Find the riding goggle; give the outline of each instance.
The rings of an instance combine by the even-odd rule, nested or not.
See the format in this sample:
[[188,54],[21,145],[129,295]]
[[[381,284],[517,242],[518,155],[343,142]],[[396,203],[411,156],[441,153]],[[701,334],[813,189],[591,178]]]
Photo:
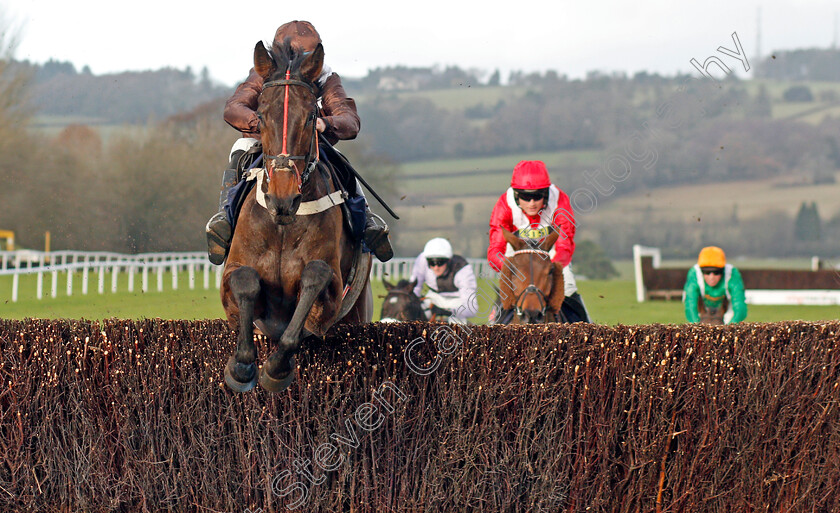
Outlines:
[[702,272],[705,275],[714,275],[719,276],[723,274],[723,270],[721,269],[703,269]]
[[526,202],[544,200],[544,194],[540,191],[523,191],[518,193],[519,199]]
[[427,262],[430,267],[435,267],[444,266],[448,263],[449,259],[445,258],[427,258]]

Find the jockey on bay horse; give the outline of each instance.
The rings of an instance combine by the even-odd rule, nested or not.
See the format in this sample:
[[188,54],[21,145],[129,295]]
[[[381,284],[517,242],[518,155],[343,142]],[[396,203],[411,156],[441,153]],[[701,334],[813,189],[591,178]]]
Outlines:
[[472,267],[463,256],[454,254],[449,240],[438,237],[427,242],[422,253],[415,260],[411,274],[415,284],[413,291],[415,295],[420,296],[425,283],[429,289],[424,295],[424,307],[427,318],[445,317],[450,320],[465,323],[467,319],[476,315],[478,305],[475,299],[477,291],[477,281]]
[[[575,278],[570,266],[575,247],[574,239],[576,224],[568,195],[552,184],[545,164],[541,161],[521,161],[514,167],[510,186],[497,202],[491,214],[487,260],[495,270],[500,271],[507,255],[513,255],[514,249],[505,238],[503,231],[507,230],[524,239],[544,240],[553,229],[560,235],[549,252],[552,261],[562,263],[565,294],[562,309],[565,318],[570,322],[591,322],[582,299],[577,290]],[[496,322],[504,323],[506,318],[511,318],[512,311],[502,311]]]
[[[229,322],[237,331],[237,346],[225,368],[225,381],[231,389],[242,393],[251,389],[258,383],[271,392],[283,391],[293,380],[296,367],[294,356],[308,337],[322,337],[337,322],[369,322],[372,316],[372,297],[369,279],[371,264],[370,254],[363,252],[354,228],[343,211],[349,199],[333,169],[322,161],[323,152],[319,142],[318,78],[322,76],[324,52],[320,43],[310,52],[303,51],[286,38],[282,44],[273,44],[270,52],[260,41],[254,49],[254,71],[261,79],[263,91],[259,96],[257,108],[261,136],[263,168],[250,169],[248,179],[257,183],[249,191],[240,212],[222,277],[221,298]],[[253,336],[255,324],[276,348],[258,371],[256,360],[258,355]]]
[[[240,179],[240,162],[245,160],[254,146],[259,142],[261,123],[257,110],[259,99],[264,87],[264,79],[252,68],[245,82],[239,85],[226,104],[224,112],[225,121],[244,135],[234,143],[230,153],[230,164],[223,174],[219,211],[207,222],[206,231],[209,259],[213,263],[220,266],[226,258],[233,234],[237,205],[231,205],[231,191]],[[347,97],[339,76],[325,65],[315,82],[321,111],[315,122],[317,131],[333,146],[337,141],[355,139],[360,129],[360,121],[354,100]],[[370,211],[361,188],[356,180],[346,171],[339,169],[339,173],[349,195],[362,198],[361,202],[350,202],[351,208],[363,209],[364,217],[363,237],[368,248],[383,262],[393,258],[393,252],[388,236],[388,227],[380,217]],[[274,37],[274,44],[280,44],[289,37],[292,45],[307,54],[312,52],[321,42],[320,36],[310,22],[295,20],[282,25],[277,30]],[[342,158],[331,158],[333,166],[341,166]]]

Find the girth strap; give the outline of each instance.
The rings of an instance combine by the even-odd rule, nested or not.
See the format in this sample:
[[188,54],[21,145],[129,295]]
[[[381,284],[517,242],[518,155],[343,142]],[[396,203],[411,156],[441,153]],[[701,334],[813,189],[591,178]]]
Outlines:
[[346,194],[342,191],[336,191],[328,195],[322,197],[317,200],[304,202],[300,204],[296,215],[309,215],[321,212],[338,205],[344,202]]
[[[301,203],[296,215],[310,215],[322,212],[330,208],[344,203],[347,196],[345,192],[339,190],[315,200]],[[259,205],[266,209],[265,192],[259,184],[262,184],[266,173],[265,168],[252,168],[243,176],[243,180],[255,180],[257,184],[256,193],[256,200]]]

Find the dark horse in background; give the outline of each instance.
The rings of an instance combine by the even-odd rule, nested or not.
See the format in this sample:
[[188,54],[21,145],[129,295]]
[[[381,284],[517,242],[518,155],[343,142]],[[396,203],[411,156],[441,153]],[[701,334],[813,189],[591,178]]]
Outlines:
[[[307,337],[322,337],[337,322],[370,322],[372,315],[372,295],[369,280],[371,256],[361,251],[344,219],[340,187],[327,166],[320,162],[316,124],[318,113],[316,80],[322,72],[324,53],[322,45],[306,56],[293,49],[288,40],[281,45],[274,44],[270,53],[260,41],[254,50],[254,69],[265,80],[257,111],[260,122],[264,170],[242,206],[222,278],[221,297],[228,321],[237,332],[237,346],[225,369],[225,381],[231,389],[244,393],[257,384],[272,392],[282,391],[293,381],[296,366],[294,357]],[[276,348],[257,373],[257,350],[254,340],[254,324]]]
[[386,289],[387,293],[384,298],[381,311],[380,322],[417,321],[424,321],[428,320],[423,309],[422,300],[417,296],[413,292],[417,284],[417,279],[410,281],[402,279],[395,286],[383,278],[383,283]]
[[503,228],[503,236],[514,250],[513,254],[506,257],[501,271],[499,291],[501,307],[513,314],[510,324],[534,324],[550,322],[566,322],[561,310],[565,295],[562,264],[551,261],[549,250],[560,235],[554,230],[546,237],[540,240],[522,239]]

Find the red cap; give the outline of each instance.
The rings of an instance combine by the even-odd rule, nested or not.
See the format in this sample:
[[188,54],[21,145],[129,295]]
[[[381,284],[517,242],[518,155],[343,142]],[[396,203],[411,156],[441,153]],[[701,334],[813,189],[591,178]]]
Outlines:
[[544,189],[550,187],[551,181],[545,164],[541,161],[520,161],[514,168],[511,181],[511,187],[515,189],[526,190],[535,190]]

